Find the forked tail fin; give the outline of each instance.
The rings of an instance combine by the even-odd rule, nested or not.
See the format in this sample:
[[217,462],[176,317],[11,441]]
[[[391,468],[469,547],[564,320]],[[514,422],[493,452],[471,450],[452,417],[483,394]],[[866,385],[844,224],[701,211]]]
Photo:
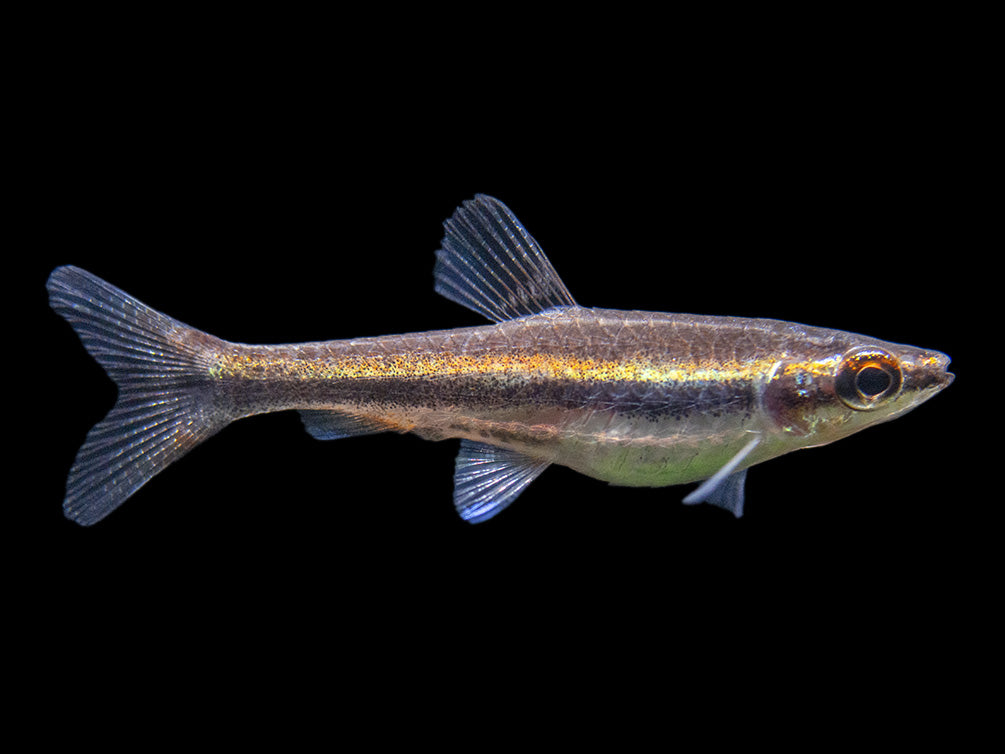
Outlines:
[[211,366],[222,341],[153,310],[108,283],[79,268],[65,266],[54,269],[47,283],[51,307],[72,325],[89,353],[97,360],[118,386],[117,402],[107,416],[90,430],[69,473],[64,504],[65,516],[83,525],[92,525],[110,513],[152,477],[231,421],[230,417],[214,406]]

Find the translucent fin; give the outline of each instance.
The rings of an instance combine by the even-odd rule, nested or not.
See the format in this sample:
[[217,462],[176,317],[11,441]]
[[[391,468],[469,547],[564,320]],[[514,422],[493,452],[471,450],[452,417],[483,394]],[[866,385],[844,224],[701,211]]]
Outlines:
[[382,426],[366,419],[330,410],[301,410],[299,413],[307,431],[315,438],[321,440],[332,440],[378,433],[387,431],[388,427]]
[[683,499],[684,504],[694,504],[706,502],[733,512],[736,517],[742,517],[743,511],[746,469],[733,473],[736,469],[761,441],[761,435],[757,434],[718,471]]
[[714,489],[709,492],[705,502],[732,512],[738,518],[743,516],[744,492],[747,469],[743,469],[728,476],[719,483]]
[[444,224],[445,233],[434,270],[435,288],[438,293],[497,322],[538,313],[557,306],[576,306],[575,302],[540,247],[505,205],[490,196],[477,195],[474,199],[464,202]]
[[549,462],[537,460],[518,452],[468,440],[462,440],[459,454],[456,458],[454,500],[456,509],[462,518],[471,523],[479,523],[493,517],[516,499],[523,490],[549,466]]
[[214,414],[209,366],[218,340],[151,309],[106,282],[77,267],[60,267],[53,271],[47,283],[51,306],[72,325],[86,348],[118,385],[118,399],[110,413],[90,430],[69,473],[63,510],[68,518],[87,526],[104,518],[157,473],[223,427],[231,419]]

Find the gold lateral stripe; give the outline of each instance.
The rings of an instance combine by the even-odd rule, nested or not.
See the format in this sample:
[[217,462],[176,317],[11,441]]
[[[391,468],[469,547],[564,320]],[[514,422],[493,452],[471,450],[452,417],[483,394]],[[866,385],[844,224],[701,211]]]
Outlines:
[[643,359],[601,360],[565,355],[533,353],[488,354],[477,356],[458,354],[428,354],[385,356],[365,356],[348,354],[342,358],[318,358],[251,352],[225,355],[211,371],[214,377],[232,377],[246,379],[306,380],[361,380],[379,378],[398,378],[407,379],[480,375],[520,376],[582,381],[683,383],[688,382],[719,382],[756,379],[772,373],[772,378],[797,373],[822,375],[834,372],[834,359],[792,362],[786,364],[784,370],[777,370],[778,358],[763,358],[741,363],[734,361],[720,363],[675,361],[661,363]]

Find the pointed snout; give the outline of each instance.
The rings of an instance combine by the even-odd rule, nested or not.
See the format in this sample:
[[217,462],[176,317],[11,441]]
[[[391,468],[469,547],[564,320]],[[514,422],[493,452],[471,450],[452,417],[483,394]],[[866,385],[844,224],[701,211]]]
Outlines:
[[905,368],[906,385],[911,389],[919,391],[929,391],[934,394],[949,386],[955,378],[954,373],[947,371],[951,360],[949,356],[937,351],[923,350],[908,358],[902,360],[902,364]]

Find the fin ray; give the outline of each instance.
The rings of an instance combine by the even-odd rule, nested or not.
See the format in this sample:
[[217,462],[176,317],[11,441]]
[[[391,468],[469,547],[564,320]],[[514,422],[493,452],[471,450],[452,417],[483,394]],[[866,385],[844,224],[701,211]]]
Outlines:
[[741,517],[743,513],[746,470],[734,471],[742,462],[761,442],[761,434],[756,435],[722,467],[713,475],[683,499],[684,504],[694,504],[706,502],[733,512],[736,517]]
[[445,233],[434,271],[436,291],[453,301],[482,314],[492,321],[499,322],[536,313],[559,306],[577,306],[574,300],[538,244],[507,207],[494,198],[479,194],[472,200],[464,202],[444,224]]
[[215,412],[208,369],[215,344],[223,342],[149,308],[108,283],[79,268],[67,266],[55,269],[47,282],[51,307],[71,324],[89,353],[98,361],[118,387],[117,401],[110,412],[90,430],[68,475],[64,515],[83,525],[91,525],[105,517],[160,471],[226,425],[231,419]]
[[316,439],[321,440],[332,440],[380,433],[390,429],[374,421],[333,410],[314,410],[302,409],[299,413],[308,433]]
[[462,518],[471,523],[479,523],[493,517],[515,500],[523,490],[549,466],[549,462],[536,459],[515,451],[465,439],[461,441],[461,448],[456,460],[454,500],[456,509]]

